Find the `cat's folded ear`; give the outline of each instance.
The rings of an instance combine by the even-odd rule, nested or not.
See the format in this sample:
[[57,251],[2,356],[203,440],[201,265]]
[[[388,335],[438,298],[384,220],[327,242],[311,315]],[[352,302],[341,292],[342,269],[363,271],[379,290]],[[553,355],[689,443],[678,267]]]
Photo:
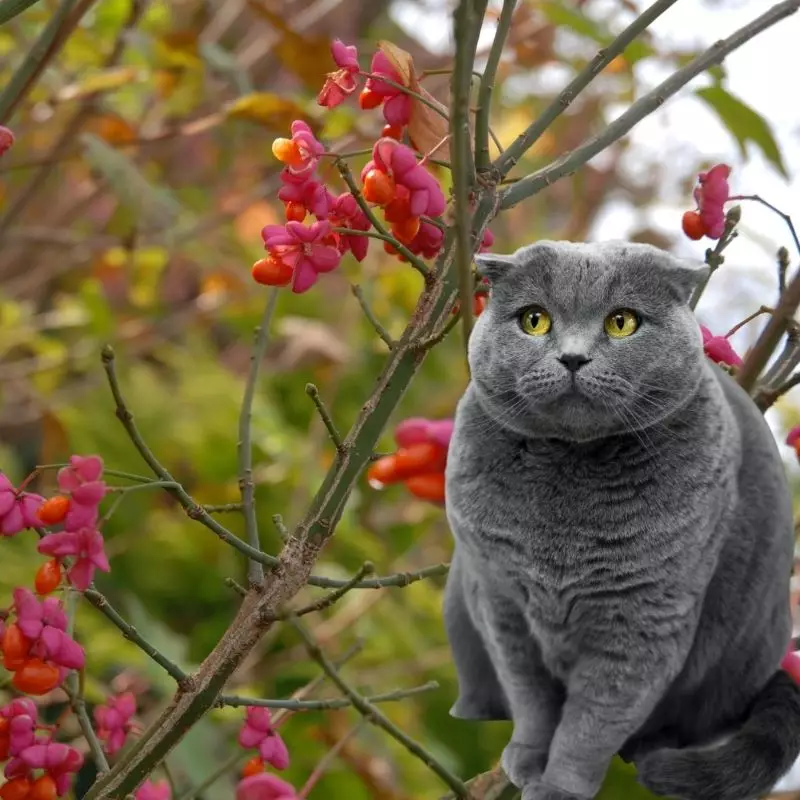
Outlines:
[[682,302],[688,302],[697,286],[709,275],[709,266],[703,263],[677,257],[672,254],[657,248],[653,248],[652,264],[658,270],[661,280],[671,287]]
[[491,253],[475,254],[475,260],[477,271],[480,276],[488,279],[490,284],[494,283],[499,279],[516,263],[514,255],[507,255]]

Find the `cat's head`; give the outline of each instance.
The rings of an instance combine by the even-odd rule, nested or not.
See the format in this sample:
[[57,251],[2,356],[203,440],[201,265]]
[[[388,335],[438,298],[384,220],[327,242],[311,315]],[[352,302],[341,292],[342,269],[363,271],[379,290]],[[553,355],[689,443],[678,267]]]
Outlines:
[[632,430],[641,430],[660,421],[687,402],[697,387],[704,361],[700,329],[687,301],[708,268],[688,263],[650,245],[615,242],[591,244],[542,241],[507,256],[486,254],[477,257],[478,271],[489,279],[491,291],[488,307],[477,320],[470,342],[469,355],[473,384],[482,405],[496,422],[524,435],[554,437],[575,441],[586,441]]

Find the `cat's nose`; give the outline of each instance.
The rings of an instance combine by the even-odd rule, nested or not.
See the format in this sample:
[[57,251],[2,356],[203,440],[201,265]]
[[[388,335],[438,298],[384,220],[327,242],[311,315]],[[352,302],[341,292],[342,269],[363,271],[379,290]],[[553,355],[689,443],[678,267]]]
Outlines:
[[574,372],[578,371],[583,366],[592,360],[585,355],[578,353],[563,353],[558,359],[569,371]]

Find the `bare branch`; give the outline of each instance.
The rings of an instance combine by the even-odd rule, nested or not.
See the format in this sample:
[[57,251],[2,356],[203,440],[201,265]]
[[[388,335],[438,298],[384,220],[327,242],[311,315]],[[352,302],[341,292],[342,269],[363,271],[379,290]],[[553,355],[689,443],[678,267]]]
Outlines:
[[[252,470],[252,452],[251,435],[252,407],[260,365],[265,355],[269,337],[269,330],[280,292],[279,288],[274,287],[269,294],[260,324],[255,330],[255,340],[250,362],[250,368],[244,391],[239,420],[238,456],[239,460],[239,482],[247,539],[250,546],[257,550],[261,550],[254,496],[254,486]],[[251,585],[259,586],[263,585],[264,579],[263,567],[259,560],[250,559],[248,563],[248,579]]]
[[[765,30],[785,18],[797,12],[800,7],[800,0],[784,0],[727,38],[719,41],[634,103],[602,132],[574,150],[557,159],[549,165],[519,180],[502,193],[501,208],[510,208],[561,178],[572,173],[596,155],[624,136],[639,122],[659,107],[694,78],[712,66],[721,63],[725,57]],[[503,158],[507,159],[514,145],[506,150]]]

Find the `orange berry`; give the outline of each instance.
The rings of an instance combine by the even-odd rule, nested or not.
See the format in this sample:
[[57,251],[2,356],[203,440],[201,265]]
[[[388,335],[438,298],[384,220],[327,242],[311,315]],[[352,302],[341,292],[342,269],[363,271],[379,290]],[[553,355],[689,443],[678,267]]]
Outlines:
[[364,189],[363,193],[366,200],[372,203],[383,206],[389,203],[395,197],[395,183],[393,178],[387,174],[375,168],[368,171],[364,178]]
[[6,669],[10,671],[14,671],[22,667],[26,661],[31,644],[27,638],[26,638],[17,624],[13,623],[7,627],[2,641],[3,662]]
[[476,318],[482,314],[486,307],[488,300],[487,296],[484,294],[474,295],[473,302],[473,314]]
[[46,525],[51,525],[56,524],[64,520],[70,508],[70,499],[65,496],[57,495],[46,500],[38,510],[37,515],[42,522]]
[[384,217],[387,222],[394,224],[405,222],[411,217],[409,198],[407,194],[401,196],[397,196],[386,205],[384,209]]
[[45,774],[33,782],[27,800],[56,800],[58,795],[56,782],[49,774]]
[[290,139],[282,138],[278,138],[273,141],[272,148],[272,152],[276,159],[290,166],[301,166],[303,159],[296,142]]
[[260,284],[272,286],[287,286],[292,279],[293,269],[282,261],[271,256],[267,257],[259,260],[253,264],[251,272],[253,279]]
[[397,462],[396,455],[389,455],[381,458],[372,463],[368,469],[367,474],[367,478],[371,487],[375,489],[382,489],[385,485],[399,481],[400,477],[397,471]]
[[692,240],[700,240],[706,233],[706,228],[701,216],[698,211],[686,211],[682,218],[682,227],[685,234]]
[[383,248],[386,253],[390,255],[398,255],[398,251],[389,241],[383,241]]
[[395,455],[397,473],[402,480],[419,474],[425,474],[433,472],[444,472],[447,450],[439,445],[427,442],[423,442],[409,447],[400,449]]
[[4,784],[0,789],[0,800],[28,800],[31,785],[29,779],[25,777],[16,777]]
[[392,138],[396,140],[400,140],[402,136],[403,131],[403,127],[399,125],[386,124],[382,130],[382,137],[387,137]]
[[302,203],[292,202],[287,202],[285,208],[285,216],[287,221],[292,221],[303,222],[306,216],[306,209]]
[[265,771],[265,764],[257,755],[246,762],[242,770],[242,777],[244,778],[253,776]]
[[362,110],[370,110],[376,108],[382,103],[385,98],[380,95],[364,87],[359,96],[359,104]]
[[34,584],[36,590],[39,595],[47,595],[51,593],[60,585],[62,576],[61,566],[58,560],[54,558],[43,563],[37,571]]
[[60,683],[60,674],[58,668],[37,658],[32,658],[27,660],[15,674],[11,683],[21,692],[32,695],[43,695],[55,688]]
[[408,217],[407,219],[392,226],[392,232],[395,237],[404,244],[408,245],[416,236],[420,227],[420,217]]
[[428,474],[417,475],[407,479],[404,484],[412,494],[420,499],[438,503],[443,503],[445,500],[445,478],[444,473],[426,473]]

